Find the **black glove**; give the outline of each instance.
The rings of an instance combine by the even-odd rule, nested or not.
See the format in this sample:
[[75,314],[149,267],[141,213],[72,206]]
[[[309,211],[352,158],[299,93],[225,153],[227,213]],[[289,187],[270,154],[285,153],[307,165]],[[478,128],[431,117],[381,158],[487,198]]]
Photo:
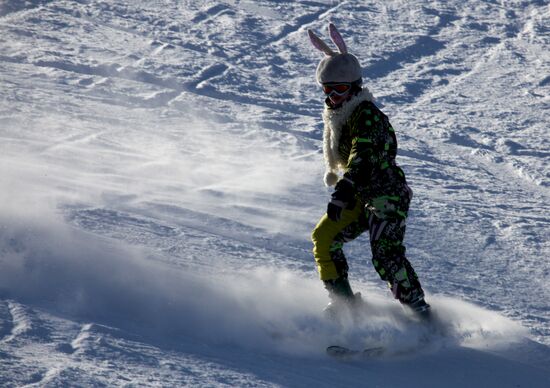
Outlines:
[[327,214],[329,218],[333,221],[338,222],[341,218],[342,211],[344,208],[351,209],[355,206],[355,194],[354,183],[350,179],[344,178],[336,183],[335,190],[330,198],[332,198],[327,207]]

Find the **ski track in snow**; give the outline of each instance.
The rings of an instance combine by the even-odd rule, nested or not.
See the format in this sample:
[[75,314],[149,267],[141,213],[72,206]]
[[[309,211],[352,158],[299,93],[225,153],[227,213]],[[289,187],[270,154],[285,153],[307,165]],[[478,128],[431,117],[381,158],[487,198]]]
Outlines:
[[[394,1],[361,4],[350,1],[283,2],[263,1],[184,2],[36,0],[0,3],[0,184],[0,386],[320,386],[360,386],[367,380],[374,386],[550,386],[550,317],[549,313],[550,191],[548,115],[550,101],[548,24],[550,9],[546,1],[433,3]],[[307,27],[325,36],[327,21],[334,21],[362,63],[365,81],[396,128],[400,144],[399,160],[415,193],[407,234],[408,253],[447,332],[440,337],[417,325],[404,323],[403,315],[373,271],[365,237],[347,247],[353,284],[368,300],[373,315],[360,324],[336,329],[319,316],[326,299],[313,265],[309,234],[323,210],[330,191],[323,189],[321,99],[313,74],[319,57],[306,38]],[[394,350],[395,357],[366,363],[338,363],[323,356],[324,346],[341,341],[352,345],[381,341]],[[422,351],[399,357],[404,349],[415,348],[428,336],[433,342]],[[410,378],[386,379],[397,368]]]

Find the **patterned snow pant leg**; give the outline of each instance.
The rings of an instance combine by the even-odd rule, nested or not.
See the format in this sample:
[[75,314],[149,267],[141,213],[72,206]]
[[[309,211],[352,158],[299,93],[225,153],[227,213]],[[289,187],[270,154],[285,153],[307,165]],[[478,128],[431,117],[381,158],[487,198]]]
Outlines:
[[403,303],[409,303],[416,300],[424,295],[416,274],[410,263],[405,256],[405,249],[403,242],[405,231],[405,219],[380,219],[372,212],[364,209],[364,205],[359,202],[353,210],[343,210],[341,221],[335,222],[324,215],[317,225],[312,234],[312,240],[314,244],[313,252],[319,272],[321,280],[330,280],[343,276],[347,277],[348,265],[343,249],[344,244],[356,238],[364,232],[369,230],[373,264],[381,279],[387,281],[390,286],[395,297]]
[[406,226],[406,219],[388,219],[384,220],[379,218],[373,213],[369,212],[368,219],[368,227],[370,234],[370,241],[372,253],[372,260],[374,267],[381,279],[387,281],[395,298],[400,300],[403,303],[410,303],[415,301],[424,296],[422,288],[417,275],[408,259],[405,255],[406,248],[403,244]]

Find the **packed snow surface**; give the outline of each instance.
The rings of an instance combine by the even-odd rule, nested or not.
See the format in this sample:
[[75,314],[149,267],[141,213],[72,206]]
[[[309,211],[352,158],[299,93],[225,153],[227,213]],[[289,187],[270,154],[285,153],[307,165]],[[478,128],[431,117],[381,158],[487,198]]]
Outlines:
[[[0,10],[0,386],[72,386],[495,387],[550,387],[550,133],[550,2],[540,1],[246,1],[2,0]],[[368,306],[360,319],[332,323],[321,314],[328,298],[317,276],[311,252],[310,232],[323,212],[331,191],[322,184],[322,94],[313,77],[320,54],[310,46],[306,31],[309,27],[326,39],[328,22],[335,23],[362,65],[365,82],[397,131],[400,163],[414,192],[406,239],[408,256],[419,274],[437,319],[435,327],[410,319],[373,270],[366,236],[347,246],[352,286],[363,294]],[[356,347],[385,346],[383,358],[340,361],[326,356],[325,347],[336,344]]]

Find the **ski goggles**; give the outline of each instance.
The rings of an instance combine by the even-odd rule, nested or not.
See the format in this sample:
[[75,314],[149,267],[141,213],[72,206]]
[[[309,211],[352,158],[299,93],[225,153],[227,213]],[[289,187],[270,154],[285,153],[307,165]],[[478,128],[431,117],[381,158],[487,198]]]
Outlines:
[[322,85],[323,91],[328,97],[332,96],[333,95],[342,96],[349,92],[351,88],[351,84],[349,83],[328,83]]

